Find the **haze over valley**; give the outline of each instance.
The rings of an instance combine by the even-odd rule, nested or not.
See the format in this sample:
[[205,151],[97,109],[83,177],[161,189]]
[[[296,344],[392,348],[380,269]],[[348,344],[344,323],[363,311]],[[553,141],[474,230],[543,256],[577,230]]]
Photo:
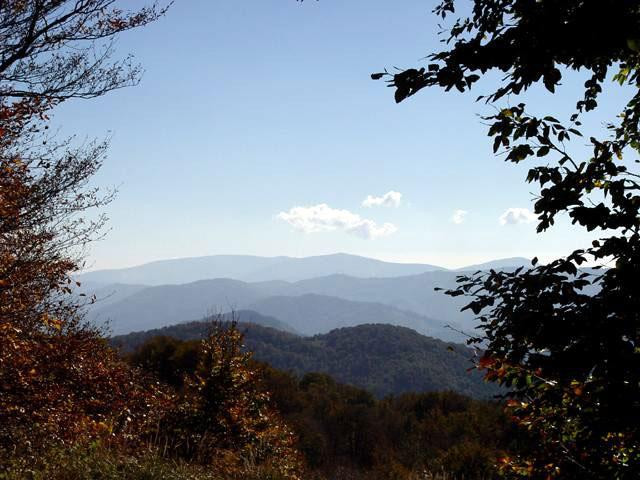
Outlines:
[[81,291],[96,298],[95,304],[87,307],[91,321],[108,327],[114,335],[152,329],[200,319],[212,314],[240,310],[248,310],[276,318],[301,335],[325,334],[336,328],[375,323],[408,327],[422,334],[447,341],[464,341],[474,328],[473,314],[459,311],[465,300],[448,297],[434,288],[452,288],[460,271],[496,268],[510,269],[529,264],[526,258],[503,259],[462,269],[452,270],[432,265],[394,263],[346,254],[336,254],[303,258],[224,255],[160,261],[124,269],[89,272],[77,276]]

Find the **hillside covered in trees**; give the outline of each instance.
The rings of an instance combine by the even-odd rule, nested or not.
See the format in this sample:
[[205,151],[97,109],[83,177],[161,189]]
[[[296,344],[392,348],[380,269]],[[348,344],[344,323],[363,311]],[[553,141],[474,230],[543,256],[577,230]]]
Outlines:
[[495,476],[494,460],[509,450],[515,450],[527,440],[514,429],[499,403],[475,400],[451,391],[405,394],[377,399],[367,391],[338,383],[329,375],[312,373],[299,377],[266,366],[266,384],[278,409],[299,437],[299,447],[312,471],[320,471],[325,478],[382,479],[409,479],[426,472],[436,476],[472,479],[487,479]]
[[[317,372],[298,374],[277,369],[262,360],[251,364],[260,375],[255,378],[269,395],[271,404],[296,434],[298,447],[307,466],[308,478],[388,479],[409,479],[422,472],[441,473],[472,479],[490,478],[495,472],[491,460],[508,448],[514,448],[525,439],[513,429],[498,402],[474,399],[446,389],[430,393],[406,393],[378,398],[369,391],[336,381],[332,375]],[[181,391],[197,368],[203,345],[202,340],[179,340],[166,336],[146,335],[136,338],[141,341],[126,357],[129,363],[146,371],[163,383]],[[362,335],[369,329],[376,331],[377,335],[393,335],[389,328],[397,330],[395,337],[406,333],[403,328],[375,325],[337,330],[335,338],[331,335],[317,336],[315,342],[330,344],[343,343],[340,337]],[[235,332],[236,326],[230,323],[212,324],[192,323],[180,328],[175,327],[161,331],[181,334],[185,337],[202,334],[204,329],[218,326],[229,332]],[[263,338],[268,335],[289,336],[272,329],[246,325],[239,328],[247,333],[243,341],[256,345],[256,336]],[[369,341],[380,340],[373,334],[369,333]],[[382,368],[390,368],[391,362],[383,362]],[[350,366],[349,359],[344,359],[345,369]]]
[[[448,390],[478,398],[488,398],[500,392],[496,387],[483,381],[481,376],[473,367],[474,351],[464,345],[448,343],[421,335],[407,328],[381,324],[371,324],[333,330],[327,334],[310,337],[302,337],[260,325],[240,323],[245,335],[245,344],[248,350],[254,352],[254,358],[279,369],[300,374],[312,372],[324,372],[341,382],[361,387],[380,397],[391,394],[411,392],[432,392]],[[143,343],[159,336],[164,336],[182,340],[200,339],[207,334],[208,322],[190,322],[160,329],[120,336],[112,338],[112,344],[127,352],[133,351]]]

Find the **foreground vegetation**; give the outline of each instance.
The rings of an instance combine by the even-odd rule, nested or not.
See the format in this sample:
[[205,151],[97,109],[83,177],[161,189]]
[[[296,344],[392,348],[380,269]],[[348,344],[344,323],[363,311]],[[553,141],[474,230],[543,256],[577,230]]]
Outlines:
[[[515,446],[516,433],[498,403],[472,399],[454,392],[414,393],[376,399],[374,395],[366,390],[339,383],[327,374],[311,373],[301,376],[275,369],[265,363],[253,363],[260,374],[262,388],[270,393],[271,404],[296,434],[298,450],[302,453],[308,470],[332,479],[340,472],[349,472],[355,478],[411,478],[423,472],[447,472],[467,478],[484,478],[495,472],[494,461],[510,446]],[[202,344],[198,340],[184,341],[164,336],[150,338],[127,357],[130,363],[151,373],[165,383],[179,390],[184,389],[184,381],[196,367]]]
[[[8,477],[60,475],[64,479],[65,472],[86,469],[86,478],[93,478],[92,469],[112,463],[114,472],[142,472],[155,462],[159,472],[173,464],[182,465],[186,471],[203,471],[234,478],[246,478],[250,473],[267,477],[299,479],[303,469],[303,460],[296,448],[294,435],[270,403],[268,394],[260,384],[260,371],[250,363],[250,354],[241,351],[241,333],[235,328],[224,328],[214,323],[211,334],[200,342],[192,369],[180,378],[180,387],[176,388],[126,364],[114,356],[110,358],[98,353],[102,369],[98,369],[99,375],[81,384],[76,378],[60,401],[70,400],[69,405],[26,403],[13,414],[15,421],[4,423],[1,429],[0,464]],[[47,373],[53,390],[58,393],[65,392],[61,372],[50,369]],[[116,371],[122,374],[117,378],[113,375]]]
[[[123,478],[176,479],[225,478],[410,479],[445,473],[453,478],[482,479],[495,475],[494,461],[508,448],[515,448],[515,432],[497,403],[475,400],[452,392],[409,394],[378,399],[365,390],[338,383],[326,374],[311,373],[300,377],[251,360],[251,355],[243,350],[242,335],[234,323],[212,323],[210,334],[201,341],[182,341],[166,337],[152,338],[126,357],[133,382],[147,389],[146,403],[127,411],[128,419],[105,419],[92,434],[71,442],[24,443],[22,454],[5,450],[0,460],[6,471],[3,478]],[[125,429],[117,421],[131,423]],[[10,432],[15,436],[21,429]]]

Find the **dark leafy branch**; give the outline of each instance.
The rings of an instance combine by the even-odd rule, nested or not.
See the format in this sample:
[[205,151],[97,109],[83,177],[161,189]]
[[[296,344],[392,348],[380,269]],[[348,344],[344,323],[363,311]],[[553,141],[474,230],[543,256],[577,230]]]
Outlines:
[[[511,163],[531,163],[526,180],[538,186],[533,210],[538,216],[538,233],[553,227],[558,216],[567,215],[571,222],[602,237],[564,257],[540,266],[535,258],[531,269],[481,272],[458,278],[458,287],[445,293],[470,298],[466,308],[476,314],[480,332],[473,341],[487,349],[477,365],[486,372],[486,379],[510,386],[510,410],[521,425],[540,437],[539,447],[525,455],[502,459],[501,466],[506,475],[519,478],[636,478],[640,473],[640,430],[632,418],[640,418],[640,299],[638,283],[640,276],[640,190],[638,165],[640,104],[640,8],[637,1],[594,1],[474,0],[471,15],[453,21],[446,31],[445,50],[430,55],[428,65],[392,73],[385,71],[371,75],[374,80],[385,79],[394,90],[397,103],[430,86],[467,91],[492,69],[505,73],[502,80],[491,94],[479,97],[495,107],[498,113],[484,118],[495,152]],[[551,115],[536,116],[529,113],[525,104],[498,106],[497,102],[508,94],[511,100],[537,83],[553,94],[567,70],[588,72],[582,97],[577,100],[575,112],[564,123]],[[604,83],[611,79],[632,91],[632,96],[617,119],[607,124],[607,138],[585,135],[579,117],[596,108]],[[443,0],[434,11],[444,19],[455,13],[459,1]],[[570,146],[584,135],[588,140],[589,153],[577,155]],[[587,268],[588,264],[606,264],[609,268]]]
[[[167,8],[155,5],[128,12],[115,7],[115,0],[79,0],[74,2],[58,0],[18,1],[6,1],[0,10],[0,36],[3,40],[0,46],[0,96],[5,98],[38,97],[60,100],[75,97],[89,98],[99,96],[111,90],[136,83],[141,72],[139,67],[133,63],[131,58],[110,62],[113,52],[111,41],[119,33],[148,24],[163,15]],[[105,39],[107,46],[99,46],[97,42]]]

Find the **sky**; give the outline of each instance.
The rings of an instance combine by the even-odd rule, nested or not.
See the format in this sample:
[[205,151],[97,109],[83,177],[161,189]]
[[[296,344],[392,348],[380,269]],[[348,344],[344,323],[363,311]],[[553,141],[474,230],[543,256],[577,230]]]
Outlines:
[[[490,140],[479,116],[493,111],[475,98],[494,89],[500,77],[491,75],[466,95],[430,88],[396,106],[392,90],[369,76],[385,68],[423,66],[425,56],[441,47],[437,17],[431,13],[436,1],[422,0],[327,0],[298,2],[292,0],[177,0],[164,18],[154,24],[120,36],[116,49],[119,56],[131,53],[146,71],[140,84],[97,99],[71,101],[59,107],[53,120],[62,135],[76,135],[77,141],[110,137],[109,155],[93,184],[119,190],[116,199],[104,210],[110,219],[106,238],[90,246],[88,269],[125,267],[160,259],[221,254],[235,254],[304,256],[343,252],[402,262],[421,262],[453,267],[513,256],[553,258],[582,246],[593,237],[562,221],[544,235],[536,234],[533,207],[535,187],[524,182],[528,165],[515,166],[492,154]],[[536,87],[524,96],[533,112],[567,118],[579,97],[585,76],[569,72],[556,96]],[[597,113],[585,119],[585,132],[601,133],[603,119],[615,115],[626,96],[618,90],[604,97]],[[126,6],[144,3],[130,0]]]

